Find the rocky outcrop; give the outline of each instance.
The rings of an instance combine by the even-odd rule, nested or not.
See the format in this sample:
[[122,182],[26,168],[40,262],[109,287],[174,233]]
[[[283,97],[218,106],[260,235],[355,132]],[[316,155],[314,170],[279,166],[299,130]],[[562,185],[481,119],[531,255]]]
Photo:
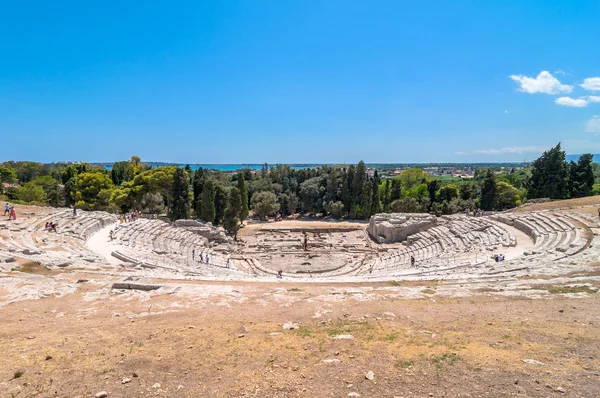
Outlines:
[[367,230],[372,239],[379,243],[388,243],[401,242],[406,240],[408,236],[412,235],[432,227],[436,225],[437,220],[435,216],[421,213],[393,213],[387,214],[377,214],[371,217]]
[[184,219],[175,221],[176,226],[184,227],[188,230],[204,237],[210,242],[223,243],[229,243],[233,240],[226,235],[223,231],[215,227],[210,223],[205,223],[200,221]]

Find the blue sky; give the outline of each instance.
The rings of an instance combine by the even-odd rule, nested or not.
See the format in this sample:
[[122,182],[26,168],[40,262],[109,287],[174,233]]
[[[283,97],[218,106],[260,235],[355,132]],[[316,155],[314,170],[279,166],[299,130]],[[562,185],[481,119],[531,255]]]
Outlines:
[[192,163],[281,163],[389,162],[504,161],[532,159],[561,140],[568,153],[600,152],[600,3],[596,1],[259,1],[59,1],[35,1],[3,3],[0,23],[0,160],[10,159],[47,161],[64,160],[107,161],[127,159],[134,154],[146,160]]

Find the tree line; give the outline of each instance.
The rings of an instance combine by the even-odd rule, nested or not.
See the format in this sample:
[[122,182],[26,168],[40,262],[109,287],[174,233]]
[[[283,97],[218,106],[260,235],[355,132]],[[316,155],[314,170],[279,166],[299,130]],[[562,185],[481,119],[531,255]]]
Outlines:
[[44,165],[33,162],[4,162],[0,169],[0,178],[3,183],[2,197],[8,200],[57,206],[75,205],[81,209],[104,210],[119,213],[135,209],[152,214],[165,214],[172,220],[193,217],[222,226],[234,236],[251,211],[261,219],[276,215],[283,217],[297,213],[319,214],[336,218],[369,219],[371,215],[382,212],[426,212],[438,215],[456,213],[466,209],[501,210],[518,206],[529,198],[543,198],[560,199],[580,197],[598,193],[599,184],[594,185],[600,170],[590,154],[582,155],[578,162],[567,162],[559,144],[541,155],[528,169],[508,170],[477,169],[474,178],[462,180],[434,177],[419,168],[409,168],[392,178],[381,178],[376,170],[368,170],[364,162],[346,166],[325,166],[308,169],[294,169],[287,165],[263,166],[259,172],[248,170],[230,174],[208,169],[170,166],[150,168],[134,155],[130,160],[115,163],[111,170],[92,166],[86,163]]

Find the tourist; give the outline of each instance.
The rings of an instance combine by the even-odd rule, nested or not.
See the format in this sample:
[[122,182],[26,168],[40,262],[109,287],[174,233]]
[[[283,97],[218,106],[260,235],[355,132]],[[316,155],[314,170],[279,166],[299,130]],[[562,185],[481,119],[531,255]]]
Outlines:
[[277,278],[280,279],[282,279],[282,270],[279,270],[277,274]]
[[195,249],[192,249],[192,259],[194,262],[195,258]]
[[373,271],[374,267],[374,263],[372,263],[369,267],[369,273],[371,274]]
[[[5,206],[4,216],[5,216],[10,213],[10,207],[9,203],[6,203]],[[600,207],[599,209],[599,215],[600,213]]]
[[51,221],[50,225],[50,229],[51,231],[56,233],[57,231],[58,223],[52,223]]
[[15,206],[11,206],[9,213],[9,217],[8,220],[16,220],[16,213],[14,207]]
[[50,222],[46,222],[44,229],[45,231],[49,231],[50,227]]
[[410,259],[411,263],[411,267],[414,267],[415,265],[415,260],[414,256],[411,255]]
[[77,211],[75,203],[73,206],[73,217],[76,217],[77,215]]

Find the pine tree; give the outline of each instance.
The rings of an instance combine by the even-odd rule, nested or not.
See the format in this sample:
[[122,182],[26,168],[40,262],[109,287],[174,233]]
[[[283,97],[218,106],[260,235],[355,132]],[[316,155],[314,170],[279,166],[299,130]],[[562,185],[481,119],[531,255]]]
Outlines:
[[248,193],[246,185],[245,178],[243,173],[239,173],[238,178],[238,184],[237,188],[239,191],[241,207],[239,217],[241,224],[247,218],[249,214]]
[[201,167],[195,171],[193,179],[193,207],[197,215],[200,215],[201,211],[200,206],[202,192],[205,180],[204,172]]
[[373,182],[369,180],[365,180],[363,184],[363,188],[361,190],[361,195],[358,199],[358,202],[362,211],[361,217],[366,220],[369,219],[372,213],[372,209],[373,205],[372,200],[372,186]]
[[206,222],[214,222],[215,218],[215,190],[214,183],[211,179],[207,179],[204,184],[203,190],[201,195],[200,210],[200,219]]
[[240,220],[239,216],[241,212],[242,208],[241,197],[239,189],[235,187],[232,187],[229,193],[229,197],[227,206],[224,213],[223,226],[228,233],[234,237],[234,240],[237,240],[237,234],[239,230],[240,226]]
[[528,197],[533,198],[565,199],[568,194],[568,165],[565,160],[565,152],[561,150],[561,146],[559,142],[554,148],[544,152],[532,165],[532,172],[528,190]]
[[497,200],[497,194],[496,183],[493,172],[489,168],[486,172],[481,193],[480,208],[489,212],[495,208]]
[[184,219],[188,217],[189,213],[189,178],[185,169],[177,168],[173,176],[172,193],[171,191],[172,196],[171,207],[169,213],[171,220]]

